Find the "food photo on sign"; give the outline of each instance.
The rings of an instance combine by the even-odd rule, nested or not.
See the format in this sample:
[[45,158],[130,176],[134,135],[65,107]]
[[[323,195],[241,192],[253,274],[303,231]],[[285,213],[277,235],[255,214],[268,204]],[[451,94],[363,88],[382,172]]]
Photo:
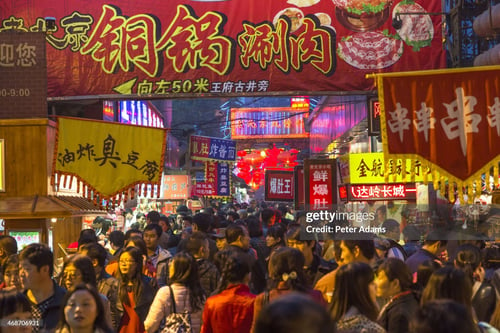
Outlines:
[[[33,2],[23,0],[3,4],[0,20],[5,30],[13,29],[12,21],[19,22],[18,30],[27,31],[45,31],[47,70],[47,97],[120,94],[235,93],[256,93],[294,91],[374,91],[374,82],[365,78],[366,74],[376,72],[395,72],[446,68],[446,55],[443,45],[443,26],[445,15],[439,15],[442,11],[441,1],[383,0],[283,0],[263,2],[215,1],[192,1],[188,0],[123,2],[113,5],[97,0],[86,4],[65,0],[57,7],[47,0]],[[46,8],[51,8],[51,16],[56,17],[54,27],[48,27],[44,19]],[[85,79],[97,75],[102,79],[92,82]],[[154,15],[144,11],[152,6],[156,9]],[[70,71],[64,64],[70,62],[76,64]],[[132,35],[131,26],[137,27],[136,35]],[[78,24],[78,29],[71,29],[71,24]]]

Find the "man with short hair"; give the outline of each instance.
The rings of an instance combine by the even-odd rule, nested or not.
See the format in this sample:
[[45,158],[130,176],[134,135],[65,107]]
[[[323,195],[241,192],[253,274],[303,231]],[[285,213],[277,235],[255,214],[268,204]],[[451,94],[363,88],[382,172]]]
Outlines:
[[446,235],[443,231],[437,230],[433,230],[428,233],[424,242],[423,246],[405,261],[408,266],[413,274],[418,270],[419,265],[426,261],[431,260],[442,263],[439,257],[446,249],[447,243]]
[[290,227],[286,234],[287,242],[287,246],[297,249],[303,253],[305,260],[304,272],[306,276],[308,285],[311,287],[324,275],[336,268],[336,265],[328,262],[315,253],[316,241],[314,240],[302,240],[300,236],[300,225],[295,225]]
[[211,295],[216,289],[220,276],[219,272],[214,264],[208,260],[209,254],[209,243],[207,235],[199,230],[189,236],[186,243],[186,251],[194,257],[198,265],[198,272],[201,285],[205,291],[206,295]]
[[162,229],[162,233],[159,240],[159,245],[164,249],[168,249],[169,245],[169,239],[172,234],[173,234],[170,227],[169,220],[167,216],[163,214],[160,214],[160,218],[159,219],[158,224]]
[[120,254],[122,248],[123,248],[125,240],[125,236],[123,232],[119,230],[114,230],[116,231],[112,231],[109,235],[109,240],[110,246],[111,248],[110,253],[112,256],[116,256]]
[[192,217],[192,222],[193,232],[199,231],[204,233],[207,237],[209,244],[210,253],[209,254],[209,260],[212,262],[216,252],[218,251],[216,243],[214,240],[208,237],[211,228],[212,216],[205,213],[199,213]]
[[33,332],[46,331],[53,331],[58,323],[62,304],[65,293],[65,290],[58,286],[52,278],[53,272],[54,259],[53,254],[48,246],[44,244],[32,243],[25,247],[19,254],[19,273],[21,284],[25,290],[24,293],[30,301],[32,319],[40,325],[31,327]]
[[225,250],[233,251],[237,253],[243,253],[248,256],[251,269],[251,278],[249,287],[255,295],[263,292],[266,286],[266,280],[265,273],[257,262],[257,256],[255,250],[251,249],[250,244],[250,237],[248,231],[244,226],[236,224],[231,224],[226,229],[226,238],[228,245]]
[[159,287],[166,286],[168,283],[169,274],[168,269],[168,265],[170,260],[172,256],[168,250],[162,248],[159,244],[159,240],[161,235],[163,231],[159,225],[154,223],[148,224],[144,230],[143,238],[146,244],[148,260],[156,270],[156,276],[157,283]]

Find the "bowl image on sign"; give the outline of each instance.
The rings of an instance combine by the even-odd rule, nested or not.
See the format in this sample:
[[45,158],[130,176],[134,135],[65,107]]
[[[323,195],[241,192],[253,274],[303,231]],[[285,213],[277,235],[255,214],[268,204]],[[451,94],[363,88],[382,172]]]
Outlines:
[[276,26],[278,19],[282,16],[286,16],[290,19],[291,23],[290,28],[290,32],[293,32],[297,30],[302,26],[303,22],[304,15],[301,9],[290,7],[281,11],[276,14],[273,20],[273,24]]
[[385,68],[390,66],[397,62],[401,57],[403,53],[403,42],[399,39],[376,32],[368,32],[364,33],[357,33],[351,36],[343,37],[337,47],[337,53],[339,57],[352,66],[359,69],[369,70]]
[[336,7],[336,16],[338,21],[345,27],[353,31],[360,32],[375,30],[384,24],[387,20],[389,16],[389,11],[392,0],[331,0]]
[[[392,19],[397,19],[401,20],[401,28],[396,29],[397,33],[406,44],[412,47],[414,52],[418,52],[423,47],[430,46],[434,36],[434,29],[432,21],[429,15],[423,14],[421,13],[426,13],[426,9],[410,0],[405,0],[394,7],[392,15]],[[401,13],[404,15],[397,15]]]

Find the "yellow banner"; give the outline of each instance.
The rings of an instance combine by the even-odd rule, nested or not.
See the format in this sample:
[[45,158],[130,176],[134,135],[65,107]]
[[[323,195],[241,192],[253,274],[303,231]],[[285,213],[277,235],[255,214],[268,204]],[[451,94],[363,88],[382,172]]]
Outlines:
[[166,142],[166,130],[162,129],[112,123],[108,122],[60,117],[58,121],[58,129],[57,140],[54,158],[54,173],[74,176],[88,186],[103,198],[109,198],[125,191],[137,184],[145,184],[160,185],[163,168],[164,154]]
[[[382,153],[368,153],[348,154],[349,162],[349,178],[351,184],[399,183],[422,182],[426,182],[432,180],[430,169],[422,165],[418,160],[412,161],[408,159],[405,161],[407,165],[403,165],[403,161],[400,159],[395,160],[391,159],[386,163],[384,158],[384,154]],[[414,169],[414,176],[412,176],[410,170]],[[387,169],[387,174],[384,173]],[[425,178],[425,174],[428,176]]]

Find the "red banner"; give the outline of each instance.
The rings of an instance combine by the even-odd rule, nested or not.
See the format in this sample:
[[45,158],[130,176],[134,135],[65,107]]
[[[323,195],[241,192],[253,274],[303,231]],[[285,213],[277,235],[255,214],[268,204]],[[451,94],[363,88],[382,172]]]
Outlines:
[[306,210],[332,210],[334,205],[337,204],[337,164],[335,159],[318,160],[305,160],[304,162],[305,196],[305,204]]
[[[365,73],[442,68],[446,66],[443,44],[443,15],[422,15],[421,13],[442,12],[441,1],[435,0],[409,2],[384,0],[370,1],[342,0],[204,1],[175,0],[165,1],[120,1],[116,6],[97,0],[80,2],[37,0],[3,1],[0,14],[1,31],[12,29],[23,31],[46,31],[47,51],[48,97],[112,94],[168,95],[182,93],[209,94],[260,93],[282,91],[336,91],[373,90],[373,82],[365,78]],[[392,16],[398,13],[406,13],[400,16],[401,25],[397,31],[392,24]],[[45,21],[46,16],[55,16],[55,22]]]
[[[475,68],[378,75],[377,82],[382,109],[381,118],[382,137],[387,160],[391,158],[424,159],[432,164],[432,170],[438,170],[441,176],[457,183],[459,187],[481,180],[481,174],[488,173],[494,168],[497,175],[494,179],[498,179],[498,165],[500,153],[500,101],[498,95],[500,88],[500,69],[496,67],[477,67]],[[437,175],[433,175],[433,179],[436,184],[441,178]]]
[[265,170],[265,201],[294,201],[294,171],[270,170]]

